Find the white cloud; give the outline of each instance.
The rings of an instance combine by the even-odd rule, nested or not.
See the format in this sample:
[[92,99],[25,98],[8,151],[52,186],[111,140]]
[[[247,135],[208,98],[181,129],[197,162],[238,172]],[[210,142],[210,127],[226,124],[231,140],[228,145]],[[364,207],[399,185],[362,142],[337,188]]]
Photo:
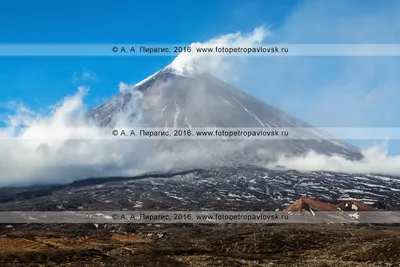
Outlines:
[[[104,135],[103,131],[95,126],[94,121],[86,117],[87,110],[83,100],[89,89],[81,86],[75,95],[65,97],[61,102],[51,108],[49,113],[36,113],[22,106],[13,106],[14,115],[10,115],[6,127],[0,130],[0,186],[51,183],[60,184],[90,177],[131,176],[150,171],[167,171],[205,166],[216,157],[221,158],[243,148],[239,146],[232,147],[228,144],[220,144],[216,146],[209,143],[208,147],[198,146],[193,146],[193,143],[186,143],[189,147],[185,145],[177,146],[173,142],[175,152],[171,153],[169,149],[154,151],[154,147],[157,143],[140,140],[123,140],[96,138]],[[136,122],[129,122],[133,110],[140,120],[141,105],[143,98],[142,94],[136,91],[127,107],[116,118],[115,128],[124,127],[128,125],[136,126]],[[168,146],[172,143],[165,142],[162,146]],[[90,137],[90,139],[81,138],[86,136]]]
[[98,80],[98,77],[96,73],[92,71],[85,69],[81,72],[79,72],[75,71],[73,74],[72,79],[74,83],[91,82]]
[[273,168],[279,167],[282,168],[292,169],[304,172],[313,171],[327,171],[359,174],[366,173],[370,173],[392,175],[400,175],[400,156],[389,156],[387,153],[387,144],[381,144],[362,150],[363,159],[359,161],[354,161],[338,156],[330,156],[318,154],[311,152],[304,156],[296,157],[283,155],[279,157],[277,161],[266,166]]
[[94,126],[94,122],[86,117],[87,111],[83,101],[88,89],[81,86],[76,94],[65,98],[59,103],[51,108],[47,114],[38,114],[22,106],[14,106],[14,114],[9,116],[7,127],[0,130],[0,156],[2,160],[0,164],[0,186],[12,184],[55,183],[64,183],[87,177],[93,177],[101,175],[123,174],[128,169],[124,165],[129,159],[135,160],[128,156],[127,148],[134,149],[134,147],[99,139],[75,139],[86,135],[91,137],[101,134]]
[[[171,64],[171,67],[183,71],[187,68],[195,67],[196,70],[208,72],[223,80],[231,82],[236,82],[238,77],[236,71],[237,63],[245,61],[247,57],[233,57],[225,53],[215,54],[217,53],[205,53],[185,52],[178,55]],[[260,45],[269,34],[268,28],[261,26],[254,29],[252,33],[244,34],[239,31],[235,33],[232,33],[213,38],[205,42],[192,43],[190,46],[194,52],[197,48],[213,48],[217,45],[221,47],[234,45],[240,47],[255,47]]]
[[134,85],[130,85],[126,83],[122,82],[120,82],[118,86],[118,89],[120,93],[126,92],[127,91],[133,89]]

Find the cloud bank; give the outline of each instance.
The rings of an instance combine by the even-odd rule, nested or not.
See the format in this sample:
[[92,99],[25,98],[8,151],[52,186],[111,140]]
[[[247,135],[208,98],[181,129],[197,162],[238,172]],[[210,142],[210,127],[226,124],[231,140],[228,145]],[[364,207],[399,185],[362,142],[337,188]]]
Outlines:
[[354,161],[338,156],[330,156],[318,154],[311,152],[303,156],[295,157],[283,155],[279,156],[277,161],[267,165],[267,167],[272,168],[282,167],[295,170],[302,172],[319,171],[341,172],[345,173],[358,174],[372,173],[373,174],[382,174],[398,176],[400,173],[400,156],[388,156],[387,151],[387,146],[384,144],[377,145],[362,150],[363,158],[359,161]]
[[[82,179],[100,177],[132,176],[150,172],[166,172],[205,167],[209,166],[216,159],[223,161],[227,156],[242,150],[244,144],[240,143],[233,147],[228,143],[213,144],[214,139],[205,146],[191,142],[171,142],[159,140],[104,139],[104,131],[98,127],[94,118],[89,117],[84,101],[89,89],[85,87],[79,87],[77,93],[66,97],[60,102],[49,108],[47,112],[37,113],[21,105],[12,105],[8,106],[11,113],[4,122],[5,126],[0,131],[0,186],[43,184],[63,184]],[[134,90],[134,85],[120,83],[118,90],[132,95],[128,104],[113,119],[113,127],[117,129],[124,128],[128,125],[134,127],[140,124],[143,118],[143,108],[149,104],[141,92]],[[200,101],[202,96],[195,90],[196,97],[191,101]]]

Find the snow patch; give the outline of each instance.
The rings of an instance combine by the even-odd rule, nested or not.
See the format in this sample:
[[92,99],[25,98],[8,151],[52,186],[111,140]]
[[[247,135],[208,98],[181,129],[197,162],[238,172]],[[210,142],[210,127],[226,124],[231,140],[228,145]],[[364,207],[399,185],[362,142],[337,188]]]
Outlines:
[[188,119],[185,115],[185,121],[187,125],[191,130],[192,128],[192,127],[188,120]]
[[177,128],[177,122],[180,112],[181,114],[181,110],[180,108],[176,102],[175,100],[176,110],[176,112],[174,116],[174,128]]
[[132,207],[138,208],[142,208],[143,206],[143,202],[136,202],[134,206]]
[[310,207],[310,211],[315,218],[315,214],[311,208]]
[[162,70],[158,71],[151,75],[145,79],[141,81],[136,84],[135,83],[135,87],[138,87],[142,85],[148,81],[149,81],[157,75],[157,74]]
[[249,114],[260,123],[261,126],[265,127],[265,125],[256,115],[251,112],[243,105],[238,101],[235,100],[235,102],[236,102]]

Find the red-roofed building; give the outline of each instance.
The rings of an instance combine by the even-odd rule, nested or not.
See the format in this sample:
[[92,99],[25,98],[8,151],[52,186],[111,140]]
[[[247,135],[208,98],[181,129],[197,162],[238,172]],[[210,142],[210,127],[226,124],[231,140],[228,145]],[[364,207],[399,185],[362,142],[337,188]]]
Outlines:
[[301,198],[291,205],[284,210],[287,211],[338,211],[341,209],[335,205],[325,202],[315,200],[305,197],[301,197]]

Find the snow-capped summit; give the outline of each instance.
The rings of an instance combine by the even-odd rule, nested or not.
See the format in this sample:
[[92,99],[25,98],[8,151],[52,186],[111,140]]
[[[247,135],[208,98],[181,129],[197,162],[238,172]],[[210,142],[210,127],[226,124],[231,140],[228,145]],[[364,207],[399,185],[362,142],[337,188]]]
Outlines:
[[161,71],[158,71],[146,78],[139,82],[135,84],[135,87],[138,87],[144,84],[148,81],[149,81],[153,78],[159,73],[163,70],[159,70]]
[[184,52],[178,55],[164,70],[166,70],[174,72],[177,74],[189,75],[193,75],[201,72],[200,68],[196,65],[194,55],[190,53]]
[[182,64],[181,62],[174,60],[173,62],[163,69],[163,70],[172,72],[176,74],[187,75],[193,75],[201,73],[201,70],[193,64],[189,63],[186,63]]
[[199,68],[192,64],[181,64],[181,62],[175,60],[162,69],[158,71],[139,82],[135,84],[133,88],[137,88],[150,81],[158,75],[172,74],[182,76],[190,76],[194,77],[204,72]]

